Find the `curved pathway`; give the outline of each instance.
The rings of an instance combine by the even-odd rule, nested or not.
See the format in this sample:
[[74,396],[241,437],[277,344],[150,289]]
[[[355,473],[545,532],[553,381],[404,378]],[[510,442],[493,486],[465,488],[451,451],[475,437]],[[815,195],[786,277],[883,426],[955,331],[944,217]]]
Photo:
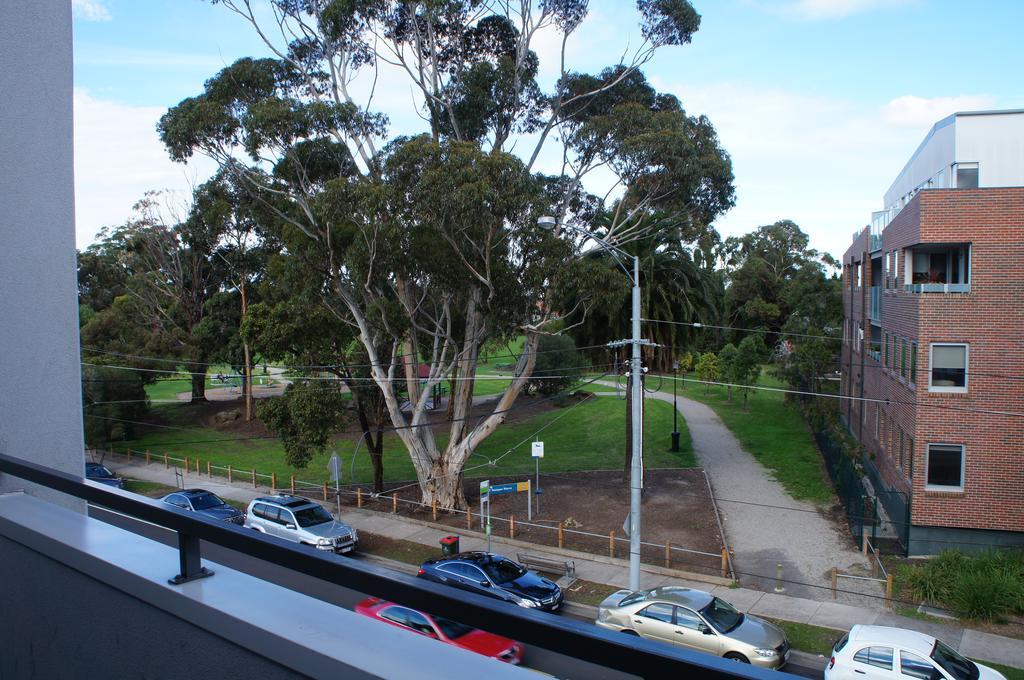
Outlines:
[[[772,593],[778,564],[782,564],[785,593],[792,596],[817,600],[831,600],[831,569],[837,566],[842,573],[870,576],[870,562],[856,549],[845,528],[837,526],[814,504],[793,499],[770,471],[747,452],[711,408],[702,403],[677,396],[678,409],[685,419],[691,436],[695,456],[709,476],[723,522],[727,542],[733,553],[733,566],[741,585]],[[875,597],[864,597],[858,594],[884,595],[884,587],[876,582],[839,578],[838,588],[853,593],[839,593],[837,602],[882,608],[883,602]],[[672,402],[672,393],[650,392],[646,397]]]

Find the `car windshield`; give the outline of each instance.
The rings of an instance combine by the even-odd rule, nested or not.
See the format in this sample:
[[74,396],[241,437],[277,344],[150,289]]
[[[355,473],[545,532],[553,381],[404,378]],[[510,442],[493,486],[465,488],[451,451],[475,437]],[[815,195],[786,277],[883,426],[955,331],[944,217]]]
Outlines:
[[453,640],[473,632],[475,629],[469,626],[441,617],[433,616],[432,618],[445,637],[449,639]]
[[639,591],[629,594],[620,601],[618,606],[625,606],[645,601],[652,592],[651,590],[646,590],[644,591]]
[[333,520],[332,515],[321,506],[317,505],[293,512],[297,522],[300,527],[307,527],[322,524]]
[[736,610],[733,606],[726,602],[716,597],[705,607],[699,613],[715,628],[722,633],[726,633],[734,629],[742,623],[744,615]]
[[937,639],[931,655],[933,660],[956,680],[976,680],[979,676],[979,669],[974,663],[960,655],[955,651]]
[[113,477],[114,475],[109,469],[102,465],[98,464],[93,464],[87,467],[87,474],[96,477]]
[[519,565],[506,559],[500,559],[487,562],[481,565],[488,577],[496,584],[501,584],[513,581],[526,573],[526,570]]
[[225,505],[224,501],[216,495],[212,493],[205,493],[198,495],[192,496],[190,500],[195,510],[203,510]]

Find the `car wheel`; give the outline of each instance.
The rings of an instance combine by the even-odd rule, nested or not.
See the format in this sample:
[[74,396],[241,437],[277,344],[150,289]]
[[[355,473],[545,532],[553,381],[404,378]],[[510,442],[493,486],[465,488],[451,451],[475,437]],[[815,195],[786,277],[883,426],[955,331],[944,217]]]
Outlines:
[[751,662],[745,656],[739,653],[731,652],[724,655],[724,658],[738,662],[748,664]]

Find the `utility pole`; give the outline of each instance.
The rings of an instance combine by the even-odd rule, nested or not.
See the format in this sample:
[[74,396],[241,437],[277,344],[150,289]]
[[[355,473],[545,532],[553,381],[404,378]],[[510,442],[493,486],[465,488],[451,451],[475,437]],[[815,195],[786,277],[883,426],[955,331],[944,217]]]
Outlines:
[[677,373],[680,364],[678,360],[673,360],[672,369],[673,367],[673,430],[671,434],[671,452],[679,452],[680,435],[677,424],[678,411],[677,400]]

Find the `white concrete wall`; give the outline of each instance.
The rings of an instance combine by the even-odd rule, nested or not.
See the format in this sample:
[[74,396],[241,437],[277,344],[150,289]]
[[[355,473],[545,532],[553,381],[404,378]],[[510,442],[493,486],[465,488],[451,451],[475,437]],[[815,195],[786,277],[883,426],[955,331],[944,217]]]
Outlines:
[[945,119],[936,124],[894,181],[884,196],[884,208],[900,207],[896,204],[901,197],[942,170],[946,169],[946,187],[950,186],[948,170],[955,157],[955,125],[953,121]]
[[[74,226],[71,4],[69,0],[34,0],[4,3],[0,28],[0,170],[0,452],[36,461],[70,473],[83,474],[83,454]],[[0,492],[29,487],[24,481],[0,475]],[[80,504],[48,491],[49,496],[77,508]]]
[[1002,114],[958,116],[956,124],[956,161],[961,162],[979,162],[979,187],[1024,186],[1024,112]]

